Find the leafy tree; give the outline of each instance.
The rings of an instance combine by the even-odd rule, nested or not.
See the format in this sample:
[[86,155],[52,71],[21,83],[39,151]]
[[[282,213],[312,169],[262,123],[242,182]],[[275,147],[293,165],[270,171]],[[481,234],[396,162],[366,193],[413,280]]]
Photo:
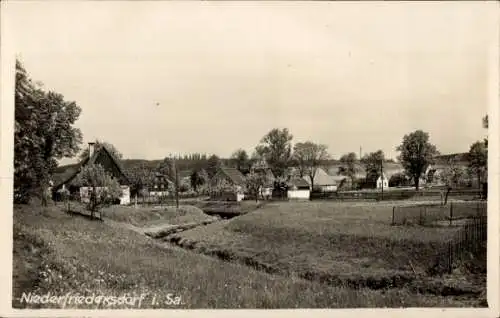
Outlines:
[[210,179],[216,174],[218,169],[221,165],[221,161],[219,157],[214,154],[209,157],[207,162],[207,166],[206,170]]
[[140,165],[127,169],[126,173],[130,181],[131,193],[136,195],[140,193],[142,189],[144,189],[149,186],[153,182],[154,176],[152,172],[146,165],[142,163]]
[[172,187],[171,191],[174,193],[176,202],[176,207],[179,208],[179,199],[180,183],[178,169],[176,162],[177,160],[172,158],[166,157],[157,167],[157,171],[167,176],[171,180],[173,181],[170,186]]
[[358,171],[357,164],[357,158],[355,153],[351,152],[342,156],[339,161],[341,165],[338,170],[338,174],[349,177],[351,180],[351,184],[354,185],[355,176]]
[[291,142],[293,138],[287,128],[279,129],[275,129],[272,130],[261,139],[260,144],[255,148],[257,155],[265,159],[271,170],[277,178],[281,178],[285,177],[285,173],[292,156],[292,146]]
[[122,191],[118,181],[109,174],[106,171],[100,164],[85,165],[77,176],[75,183],[81,186],[89,188],[89,201],[87,205],[88,210],[91,211],[91,217],[95,219],[95,213],[99,211],[104,207],[110,205],[122,195]]
[[241,172],[245,174],[248,172],[249,168],[249,157],[246,151],[242,149],[238,149],[232,154],[231,158],[232,160],[235,164],[237,169]]
[[329,158],[326,145],[318,144],[308,141],[302,143],[297,143],[294,147],[294,154],[293,156],[297,162],[301,176],[305,175],[309,177],[311,184],[311,188],[314,188],[314,179],[316,175],[317,170],[322,162]]
[[473,173],[477,176],[478,184],[480,187],[482,179],[482,175],[486,175],[487,169],[488,155],[486,143],[478,141],[471,145],[468,155],[469,162],[468,166],[472,173]]
[[81,109],[73,102],[65,101],[63,95],[51,91],[47,92],[43,90],[41,86],[33,83],[20,61],[16,61],[15,104],[14,149],[14,197],[16,202],[28,202],[32,196],[37,194],[42,197],[42,204],[46,204],[49,191],[49,181],[52,174],[57,165],[57,160],[64,158],[71,158],[78,152],[82,137],[81,131],[73,126],[80,115]]
[[405,173],[396,173],[392,175],[389,180],[389,187],[402,186],[404,186],[408,184],[408,179]]
[[256,203],[257,202],[262,189],[265,184],[266,180],[266,178],[264,174],[260,172],[253,170],[246,176],[245,180],[245,184],[247,191],[251,194],[255,196]]
[[198,170],[194,170],[191,175],[190,177],[190,181],[192,189],[198,193],[200,192],[201,187],[202,187],[208,183],[208,177],[207,173],[204,169],[200,169]]
[[[123,157],[122,153],[118,151],[116,147],[110,143],[104,141],[100,141],[96,139],[95,142],[94,146],[94,150],[95,152],[99,151],[102,146],[105,146],[108,151],[118,160],[123,158]],[[83,160],[89,156],[89,151],[88,147],[84,149],[80,155],[80,160]]]
[[419,189],[419,181],[429,165],[434,163],[434,157],[439,154],[435,146],[429,142],[429,134],[421,130],[418,130],[403,137],[402,144],[397,147],[397,151],[400,151],[399,160],[403,166],[406,172],[413,179],[417,192]]
[[370,185],[375,185],[377,179],[381,174],[381,166],[385,160],[385,156],[382,150],[378,150],[378,151],[367,154],[361,159],[361,163],[364,165],[366,173],[366,182]]
[[446,193],[444,196],[443,206],[447,204],[449,194],[452,189],[457,187],[464,183],[464,179],[466,178],[467,173],[465,168],[457,164],[454,159],[450,159],[447,165],[440,175],[441,180],[446,186]]

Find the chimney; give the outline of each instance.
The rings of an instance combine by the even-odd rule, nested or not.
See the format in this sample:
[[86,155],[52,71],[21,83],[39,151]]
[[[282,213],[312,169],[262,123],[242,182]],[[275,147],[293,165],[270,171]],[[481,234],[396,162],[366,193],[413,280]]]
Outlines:
[[95,142],[88,142],[89,150],[89,158],[91,158],[94,153],[95,147]]

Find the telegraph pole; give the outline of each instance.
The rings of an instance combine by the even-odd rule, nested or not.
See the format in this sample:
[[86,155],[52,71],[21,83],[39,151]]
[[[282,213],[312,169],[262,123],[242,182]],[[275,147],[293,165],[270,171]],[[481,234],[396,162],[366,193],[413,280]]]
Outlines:
[[383,200],[384,183],[383,166],[383,159],[381,159],[380,169],[381,173],[381,199]]

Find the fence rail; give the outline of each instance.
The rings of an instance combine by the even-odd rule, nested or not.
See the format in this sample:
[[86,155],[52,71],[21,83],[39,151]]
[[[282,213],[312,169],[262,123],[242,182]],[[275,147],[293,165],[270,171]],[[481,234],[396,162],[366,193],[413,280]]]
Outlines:
[[437,221],[448,221],[451,226],[455,220],[460,219],[484,216],[486,216],[487,210],[487,201],[475,201],[473,202],[451,202],[447,205],[435,204],[427,204],[400,206],[394,206],[392,213],[392,224],[397,225],[412,224],[427,225]]
[[[376,190],[344,191],[326,192],[319,192],[315,191],[311,192],[311,200],[375,200],[379,201],[384,200],[403,200],[412,198],[427,197],[440,197],[446,192],[432,189],[423,189],[418,191],[414,190],[389,189],[384,191]],[[481,191],[474,189],[464,189],[460,190],[452,190],[449,194],[449,198],[460,196],[460,197],[481,198]]]

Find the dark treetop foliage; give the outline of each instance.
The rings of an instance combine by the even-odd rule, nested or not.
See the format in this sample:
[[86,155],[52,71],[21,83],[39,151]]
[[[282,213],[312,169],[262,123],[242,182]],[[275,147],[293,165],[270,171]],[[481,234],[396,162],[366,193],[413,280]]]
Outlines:
[[316,171],[324,161],[328,159],[329,156],[327,150],[327,146],[320,144],[316,144],[310,141],[302,143],[297,143],[294,147],[294,154],[293,156],[297,162],[300,174],[301,177],[305,176],[309,177],[312,189],[314,187],[314,179],[316,175]]
[[292,156],[292,146],[291,142],[293,138],[287,128],[281,129],[282,130],[275,128],[263,137],[256,149],[257,156],[264,158],[274,175],[279,178],[283,178],[287,169]]
[[15,105],[14,158],[14,178],[15,198],[16,202],[27,202],[35,194],[41,195],[45,202],[50,177],[57,166],[57,160],[67,157],[72,157],[78,153],[82,138],[81,131],[73,126],[82,111],[74,102],[65,101],[62,95],[51,91],[46,92],[39,85],[35,85],[29,77],[21,62],[16,61]]
[[429,165],[434,163],[434,157],[439,154],[435,146],[429,142],[429,134],[421,130],[416,131],[404,136],[402,144],[396,148],[400,153],[398,158],[408,175],[412,177],[417,191],[419,188],[419,181]]

